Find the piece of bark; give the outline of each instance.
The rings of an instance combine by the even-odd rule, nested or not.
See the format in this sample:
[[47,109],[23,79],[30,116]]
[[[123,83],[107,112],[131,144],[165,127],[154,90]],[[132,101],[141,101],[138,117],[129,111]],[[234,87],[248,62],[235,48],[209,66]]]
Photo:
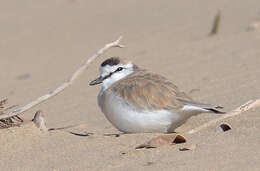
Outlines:
[[183,136],[179,134],[176,134],[172,135],[164,135],[153,138],[147,142],[136,147],[136,149],[147,148],[155,148],[167,145],[171,145],[176,144],[184,143],[186,142],[186,138]]
[[179,147],[179,151],[184,151],[195,150],[197,146],[196,144],[192,144],[192,145],[180,148]]
[[231,125],[227,123],[223,123],[219,125],[216,127],[216,132],[224,132],[228,131],[232,129]]
[[48,131],[48,130],[46,126],[46,122],[45,121],[43,112],[40,110],[38,110],[35,114],[33,120],[32,120],[37,127],[42,131]]

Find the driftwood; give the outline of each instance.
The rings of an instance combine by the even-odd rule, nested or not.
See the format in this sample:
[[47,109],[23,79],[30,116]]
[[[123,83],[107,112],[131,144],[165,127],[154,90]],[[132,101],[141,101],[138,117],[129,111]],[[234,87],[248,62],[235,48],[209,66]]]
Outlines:
[[107,44],[88,59],[87,59],[85,63],[77,69],[69,79],[54,90],[42,96],[31,102],[20,108],[13,110],[8,111],[10,112],[2,113],[0,116],[0,120],[8,118],[19,115],[20,114],[37,105],[56,95],[61,92],[66,88],[70,86],[74,81],[75,79],[79,77],[79,76],[89,65],[92,62],[98,57],[104,53],[104,52],[113,47],[117,47],[121,48],[124,47],[124,46],[120,44],[122,38],[121,36],[115,41]]
[[216,123],[228,118],[241,114],[246,111],[260,107],[260,99],[256,99],[258,100],[251,100],[232,111],[227,113],[216,119],[210,121],[200,126],[190,130],[191,131],[185,132],[188,134],[193,134],[198,132],[204,129],[216,124]]

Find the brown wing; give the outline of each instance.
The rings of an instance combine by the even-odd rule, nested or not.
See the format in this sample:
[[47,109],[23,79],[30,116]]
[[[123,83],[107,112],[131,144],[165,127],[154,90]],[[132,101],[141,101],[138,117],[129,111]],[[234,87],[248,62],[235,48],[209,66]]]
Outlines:
[[178,87],[165,78],[157,74],[150,73],[144,70],[140,70],[135,72],[127,77],[111,86],[109,89],[121,96],[121,98],[125,99],[131,104],[136,106],[141,109],[149,109],[160,110],[165,109],[169,110],[174,109],[178,109],[182,108],[184,104],[182,101],[189,102],[195,102],[183,92],[179,91]]

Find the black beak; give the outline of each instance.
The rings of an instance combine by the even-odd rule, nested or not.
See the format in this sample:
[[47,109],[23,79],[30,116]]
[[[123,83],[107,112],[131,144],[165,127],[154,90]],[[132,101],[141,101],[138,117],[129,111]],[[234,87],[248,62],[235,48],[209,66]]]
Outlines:
[[94,80],[89,83],[90,86],[96,85],[102,83],[105,78],[101,76],[99,77],[98,78]]

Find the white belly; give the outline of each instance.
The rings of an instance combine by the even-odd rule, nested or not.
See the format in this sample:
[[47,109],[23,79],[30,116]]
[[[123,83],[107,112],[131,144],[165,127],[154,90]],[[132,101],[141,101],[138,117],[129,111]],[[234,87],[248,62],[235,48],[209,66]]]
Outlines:
[[170,112],[166,110],[150,111],[143,111],[135,109],[133,106],[129,105],[123,101],[120,97],[110,94],[108,97],[107,95],[104,102],[100,95],[98,99],[99,100],[99,104],[103,112],[109,121],[118,129],[123,132],[127,133],[150,132],[167,132],[171,131],[175,128],[180,125],[179,115],[175,113]]

